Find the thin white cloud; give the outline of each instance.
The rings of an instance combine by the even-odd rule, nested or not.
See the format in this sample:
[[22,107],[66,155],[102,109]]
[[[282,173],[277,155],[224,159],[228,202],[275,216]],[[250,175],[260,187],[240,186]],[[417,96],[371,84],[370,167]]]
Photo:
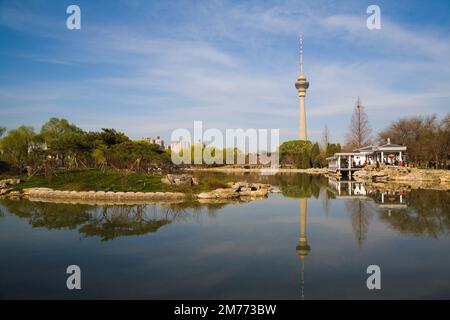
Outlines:
[[358,44],[373,47],[377,46],[379,51],[388,49],[405,52],[412,56],[419,54],[423,54],[429,58],[441,59],[446,58],[450,55],[450,42],[445,40],[448,35],[440,35],[434,30],[426,32],[420,29],[412,29],[412,27],[406,28],[394,22],[387,18],[382,17],[382,26],[380,30],[369,31],[366,26],[366,16],[346,15],[331,15],[320,20],[320,24],[329,30],[334,30],[335,32],[344,31],[344,37],[351,41],[357,41]]

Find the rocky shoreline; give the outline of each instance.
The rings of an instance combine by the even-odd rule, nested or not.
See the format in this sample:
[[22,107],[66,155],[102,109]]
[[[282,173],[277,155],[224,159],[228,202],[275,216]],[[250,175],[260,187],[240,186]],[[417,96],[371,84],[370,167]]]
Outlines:
[[[259,183],[249,183],[245,181],[227,183],[226,187],[196,194],[177,192],[116,192],[94,191],[64,191],[47,188],[27,188],[19,190],[15,187],[22,182],[17,178],[0,180],[0,197],[14,198],[18,199],[25,198],[34,201],[66,202],[114,204],[129,203],[178,202],[190,200],[195,200],[202,202],[238,200],[249,201],[265,198],[271,193],[281,192],[278,188],[269,184]],[[377,168],[367,165],[365,168],[354,173],[353,178],[357,181],[380,187],[396,188],[400,185],[415,189],[450,190],[450,170],[432,170],[400,167],[384,166]],[[199,181],[191,176],[185,174],[181,175],[168,175],[162,179],[164,183],[178,185],[198,185]],[[324,174],[324,169],[315,169],[316,174]],[[310,175],[312,170],[306,169]]]
[[386,166],[382,166],[378,169],[372,166],[366,166],[365,168],[353,174],[353,178],[357,181],[366,183],[379,185],[384,184],[390,185],[399,184],[407,185],[412,188],[417,189],[449,190],[450,190],[450,170],[433,170],[402,167]]

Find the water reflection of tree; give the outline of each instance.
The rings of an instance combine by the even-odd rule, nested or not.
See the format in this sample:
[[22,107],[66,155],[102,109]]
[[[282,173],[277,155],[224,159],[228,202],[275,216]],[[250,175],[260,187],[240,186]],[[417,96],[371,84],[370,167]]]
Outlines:
[[214,217],[216,216],[216,212],[221,209],[227,205],[231,203],[230,201],[218,202],[201,203],[197,201],[193,200],[194,201],[189,201],[171,204],[170,207],[174,210],[180,210],[184,213],[187,208],[194,213],[197,213],[202,212],[203,209],[206,209],[209,217]]
[[89,221],[90,217],[88,210],[93,207],[86,205],[58,204],[52,203],[34,202],[23,200],[18,201],[18,200],[5,199],[0,202],[0,204],[6,208],[8,212],[12,213],[21,218],[28,219],[29,223],[34,227],[45,227],[49,229],[60,229],[64,228],[73,229],[86,222]]
[[322,201],[322,206],[326,216],[328,216],[330,212],[330,199],[335,199],[336,197],[334,193],[329,190],[325,188],[322,188],[321,190],[320,197]]
[[374,215],[373,208],[370,204],[363,200],[359,199],[350,199],[346,201],[346,205],[351,221],[356,240],[359,246],[361,248],[366,237],[368,230],[370,221]]
[[424,235],[436,238],[450,233],[450,191],[420,190],[412,190],[409,194],[409,205],[407,209],[396,210],[392,212],[386,211],[382,211],[380,215],[381,219],[386,222],[394,229],[403,234],[411,234],[416,236],[420,236]]
[[91,219],[78,230],[86,236],[100,236],[103,241],[110,240],[120,236],[127,236],[140,235],[152,232],[156,232],[159,228],[171,222],[171,221],[164,212],[160,215],[151,210],[148,213],[144,205],[140,205],[136,206],[119,206],[103,207],[95,211],[95,213],[91,215]]
[[26,200],[18,200],[3,199],[0,203],[7,211],[23,219],[27,219],[33,227],[44,227],[50,229],[72,229],[79,228],[80,233],[87,237],[97,236],[106,241],[122,236],[135,236],[155,232],[163,226],[175,221],[193,219],[198,221],[203,219],[205,208],[209,217],[215,217],[215,212],[228,203],[211,203],[203,204],[194,201],[190,202],[158,204],[126,205],[103,206],[42,202],[34,202]]
[[321,188],[328,186],[328,180],[322,176],[317,175],[299,174],[294,174],[292,175],[279,175],[275,176],[276,183],[274,184],[278,185],[281,190],[283,195],[287,197],[297,198],[312,197],[318,198],[320,193]]

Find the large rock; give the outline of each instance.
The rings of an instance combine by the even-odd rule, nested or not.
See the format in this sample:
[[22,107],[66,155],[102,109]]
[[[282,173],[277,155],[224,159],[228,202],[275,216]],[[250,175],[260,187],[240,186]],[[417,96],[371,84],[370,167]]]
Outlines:
[[4,179],[0,180],[0,188],[5,188],[10,185],[15,185],[20,183],[21,181],[21,179],[19,178],[11,178],[9,179]]
[[421,169],[401,167],[385,166],[381,166],[378,168],[366,166],[363,170],[358,171],[353,174],[354,179],[358,181],[369,182],[391,182],[407,184],[415,188],[429,188],[433,186],[441,190],[448,190],[450,187],[450,170]]
[[226,188],[220,188],[213,191],[218,195],[218,198],[225,199],[229,199],[236,198],[240,195],[237,192],[232,189]]
[[434,181],[438,182],[442,176],[445,176],[445,170],[418,169],[414,168],[407,173],[408,174],[401,175],[390,173],[390,180],[403,181]]
[[161,179],[162,183],[172,185],[185,185],[189,186],[194,185],[198,185],[199,183],[198,179],[190,175],[186,174],[167,174],[166,177],[165,177]]
[[236,192],[233,188],[220,188],[209,192],[203,192],[197,195],[197,198],[202,199],[231,199],[238,198],[240,193]]
[[228,186],[233,189],[237,192],[243,192],[254,191],[264,189],[270,190],[272,185],[268,184],[258,183],[238,182],[234,182],[236,183],[229,183]]
[[367,181],[365,180],[374,181],[378,181],[387,180],[388,174],[388,173],[383,170],[367,170],[366,169],[357,171],[353,174],[353,178],[358,181]]
[[197,195],[198,200],[199,199],[216,199],[217,197],[217,195],[215,193],[211,192],[203,192]]
[[251,191],[251,192],[250,196],[253,197],[258,197],[256,198],[262,197],[266,197],[268,195],[269,191],[268,189],[258,189],[260,190]]
[[253,197],[255,198],[266,197],[272,188],[270,184],[257,183],[239,182],[231,182],[227,184],[228,188],[222,188],[218,189],[208,192],[204,192],[197,195],[197,199],[234,199],[240,197]]

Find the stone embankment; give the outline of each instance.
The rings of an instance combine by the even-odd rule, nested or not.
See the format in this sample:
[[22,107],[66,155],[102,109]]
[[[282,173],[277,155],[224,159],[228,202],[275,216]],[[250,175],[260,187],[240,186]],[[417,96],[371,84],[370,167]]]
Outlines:
[[388,166],[382,166],[377,169],[372,166],[367,166],[363,169],[354,173],[353,177],[355,180],[363,182],[376,183],[385,182],[407,184],[414,188],[424,188],[444,190],[450,190],[450,170],[439,170],[423,169]]
[[23,189],[21,195],[24,197],[31,199],[71,199],[94,200],[109,201],[113,202],[130,201],[136,200],[139,201],[166,200],[184,199],[187,196],[183,193],[171,192],[116,192],[94,191],[65,191],[55,190],[48,188],[32,188],[28,189]]

